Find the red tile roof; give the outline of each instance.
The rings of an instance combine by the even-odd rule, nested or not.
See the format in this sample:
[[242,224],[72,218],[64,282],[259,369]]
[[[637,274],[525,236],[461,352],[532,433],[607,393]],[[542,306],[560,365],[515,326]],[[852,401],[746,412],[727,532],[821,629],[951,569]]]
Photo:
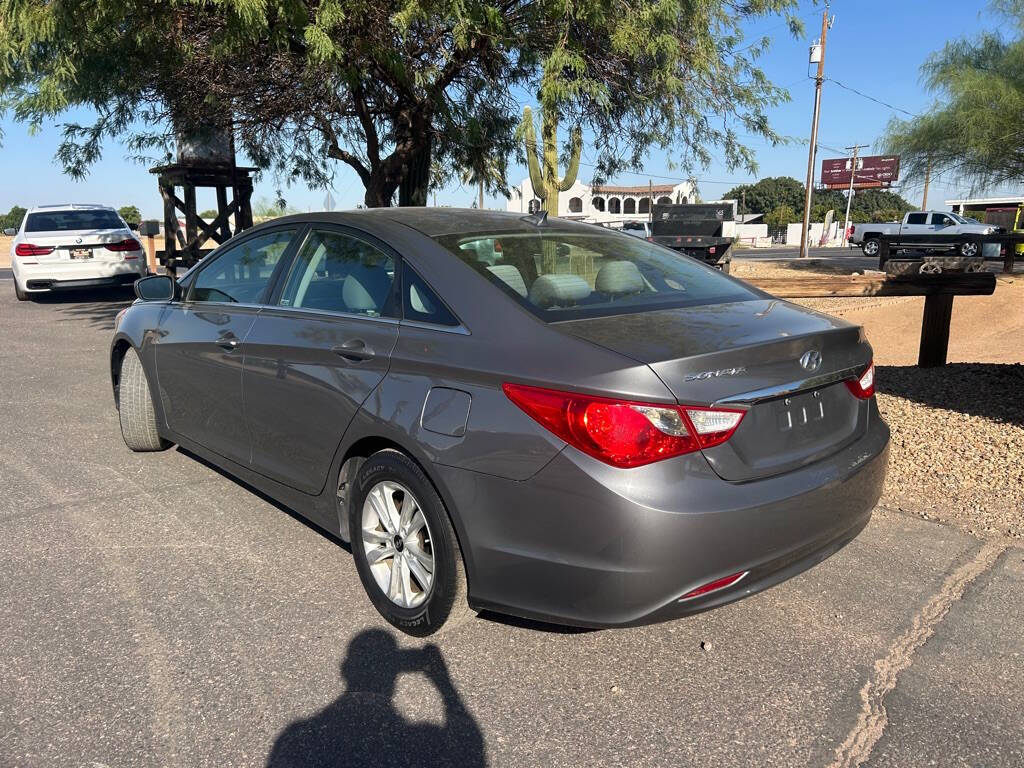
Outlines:
[[593,185],[592,190],[592,194],[605,194],[646,195],[651,192],[656,195],[662,195],[671,194],[674,190],[676,185],[666,184],[658,184],[651,187],[647,185],[637,186],[603,186]]

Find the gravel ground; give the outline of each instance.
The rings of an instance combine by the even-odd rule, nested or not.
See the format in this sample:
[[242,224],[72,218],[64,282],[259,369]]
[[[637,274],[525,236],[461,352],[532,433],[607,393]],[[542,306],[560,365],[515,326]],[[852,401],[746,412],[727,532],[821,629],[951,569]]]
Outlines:
[[891,460],[882,503],[925,518],[947,521],[977,536],[1006,535],[1020,540],[1024,535],[1024,365],[974,364],[952,364],[940,369],[920,369],[915,366],[879,366],[877,380],[879,407],[892,430]]
[[[873,337],[878,367],[877,381],[879,406],[892,431],[890,467],[882,504],[927,519],[949,523],[980,537],[1001,535],[1024,539],[1024,368],[1023,364],[969,363],[951,364],[939,369],[920,369],[912,365],[886,365],[897,341],[916,347],[921,297],[797,299],[793,302],[841,317],[856,309],[855,322],[867,322],[861,310],[907,304],[910,338]],[[848,274],[854,272],[840,262],[815,259],[804,262],[734,262],[733,274],[740,278],[794,276],[794,272],[811,275]],[[984,360],[993,350],[976,349],[978,358]],[[1009,311],[1024,311],[1017,302],[1010,302]],[[1016,290],[1002,285],[996,290]]]

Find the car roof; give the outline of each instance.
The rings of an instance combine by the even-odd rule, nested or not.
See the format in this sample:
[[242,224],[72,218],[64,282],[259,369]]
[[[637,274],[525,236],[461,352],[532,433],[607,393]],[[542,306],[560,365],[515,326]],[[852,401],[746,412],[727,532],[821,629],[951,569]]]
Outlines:
[[49,212],[53,212],[63,210],[93,210],[98,209],[114,211],[115,209],[111,206],[98,204],[80,203],[67,203],[63,204],[40,205],[29,209],[26,213],[40,212],[44,211]]
[[290,223],[330,222],[360,226],[390,222],[401,224],[432,238],[446,235],[497,232],[537,232],[539,228],[551,230],[592,231],[594,226],[557,218],[549,218],[539,225],[537,216],[522,213],[471,209],[422,207],[392,207],[388,208],[359,209],[350,211],[305,213],[275,219],[262,225]]

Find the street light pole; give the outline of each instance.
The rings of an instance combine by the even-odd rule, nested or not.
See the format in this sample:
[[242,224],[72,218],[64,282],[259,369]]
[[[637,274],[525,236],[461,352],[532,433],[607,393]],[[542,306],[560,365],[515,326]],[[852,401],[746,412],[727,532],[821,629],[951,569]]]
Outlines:
[[824,68],[827,32],[830,25],[828,16],[829,8],[827,4],[823,13],[819,57],[815,85],[815,97],[808,160],[808,165],[800,249],[800,257],[805,258],[809,256],[808,246],[812,193],[814,174],[814,168],[821,99],[821,93],[824,77]]
[[844,221],[843,234],[841,239],[842,247],[847,246],[847,234],[849,229],[851,204],[854,193],[854,182],[857,170],[857,166],[858,152],[860,148],[865,148],[870,145],[855,145],[852,147],[847,147],[846,150],[852,150],[851,177],[847,201],[846,211]]

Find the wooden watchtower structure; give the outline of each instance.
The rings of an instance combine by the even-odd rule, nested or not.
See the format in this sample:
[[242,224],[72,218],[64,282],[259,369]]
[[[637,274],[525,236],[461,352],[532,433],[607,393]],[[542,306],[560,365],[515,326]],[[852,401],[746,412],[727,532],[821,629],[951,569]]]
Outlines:
[[[178,266],[189,268],[207,253],[201,246],[209,239],[220,245],[233,236],[230,224],[232,217],[236,233],[253,226],[251,199],[253,187],[251,174],[257,168],[236,166],[233,162],[216,162],[196,158],[151,168],[150,172],[158,176],[159,189],[164,205],[164,251],[157,258],[172,275]],[[196,187],[216,188],[217,217],[208,223],[197,214]],[[178,211],[184,216],[185,227],[183,233],[178,222]],[[182,188],[182,197],[176,194],[177,187]]]

